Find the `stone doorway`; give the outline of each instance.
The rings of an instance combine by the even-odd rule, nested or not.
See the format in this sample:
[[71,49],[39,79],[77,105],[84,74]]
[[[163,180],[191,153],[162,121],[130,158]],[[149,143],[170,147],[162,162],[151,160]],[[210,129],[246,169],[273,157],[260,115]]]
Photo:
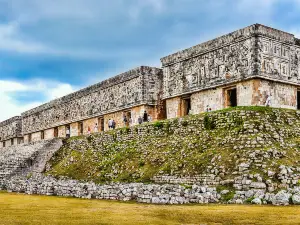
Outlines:
[[123,124],[124,126],[129,126],[130,124],[130,119],[132,115],[131,116],[131,112],[129,109],[128,111],[124,111],[123,113],[123,117],[126,116],[127,120],[128,121],[124,124],[124,121]]
[[54,137],[57,138],[58,136],[58,127],[55,127],[54,130]]
[[98,119],[98,126],[99,132],[100,132],[104,131],[104,127],[105,123],[104,124],[104,119],[105,118],[101,117],[99,118]]
[[187,97],[182,97],[181,104],[181,116],[184,116],[189,115],[189,114],[191,110],[191,101],[190,96],[185,96]]
[[225,89],[225,108],[230,107],[236,107],[237,105],[237,88],[235,87],[230,87],[232,88]]
[[300,110],[300,90],[297,90],[297,109]]
[[32,135],[30,134],[28,134],[28,141],[29,143],[32,142]]
[[70,125],[67,125],[65,126],[66,138],[70,138]]
[[78,131],[78,136],[83,135],[83,122],[81,121],[82,122],[78,122],[78,129],[77,127]]
[[41,140],[44,140],[45,136],[44,135],[44,131],[41,131]]

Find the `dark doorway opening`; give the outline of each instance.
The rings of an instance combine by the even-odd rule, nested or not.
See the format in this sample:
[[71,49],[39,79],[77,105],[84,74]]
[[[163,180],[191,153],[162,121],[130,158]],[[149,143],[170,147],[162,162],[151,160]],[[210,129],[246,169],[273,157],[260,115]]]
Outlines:
[[298,90],[297,93],[297,109],[300,110],[300,90]]
[[100,133],[102,131],[104,131],[104,119],[105,118],[101,117],[99,118],[98,119],[98,125]]
[[78,136],[83,135],[83,122],[78,122]]
[[237,105],[237,89],[235,88],[231,89],[230,88],[227,92],[227,102],[228,102],[227,106],[232,107],[236,107]]
[[189,115],[189,114],[191,110],[191,101],[190,97],[186,97],[188,98],[183,98],[182,101],[182,116],[184,116]]
[[23,138],[18,138],[17,144],[19,144],[23,143]]
[[11,139],[11,146],[15,145],[14,144],[14,139]]
[[4,140],[3,144],[3,148],[6,147],[6,142]]
[[28,136],[28,142],[30,143],[32,140],[32,135],[30,133]]
[[32,159],[28,159],[27,161],[27,165],[30,167],[34,166],[33,165],[33,160]]
[[41,140],[44,140],[44,131],[41,131]]
[[70,129],[70,125],[66,125],[65,128],[66,138],[70,138],[70,131],[71,133]]
[[126,115],[126,122],[124,121],[123,120],[124,126],[129,126],[130,125],[131,117],[131,111],[124,111],[123,114],[124,118]]
[[54,137],[57,138],[58,136],[58,127],[55,127],[54,130]]

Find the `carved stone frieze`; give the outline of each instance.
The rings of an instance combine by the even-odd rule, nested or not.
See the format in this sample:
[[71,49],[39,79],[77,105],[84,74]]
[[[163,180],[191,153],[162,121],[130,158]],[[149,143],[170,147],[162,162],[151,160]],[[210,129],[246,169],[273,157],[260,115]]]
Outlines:
[[111,112],[142,104],[147,104],[151,105],[156,104],[157,98],[159,91],[162,73],[160,69],[148,67],[140,67],[130,71],[79,91],[71,94],[29,111],[22,114],[23,120],[23,130],[24,134],[44,129],[53,127],[59,124],[63,124],[72,121],[76,121],[101,115]]
[[11,118],[0,123],[0,141],[2,141],[7,140],[12,138],[21,137],[22,135],[22,119],[20,116],[16,116],[16,117]]

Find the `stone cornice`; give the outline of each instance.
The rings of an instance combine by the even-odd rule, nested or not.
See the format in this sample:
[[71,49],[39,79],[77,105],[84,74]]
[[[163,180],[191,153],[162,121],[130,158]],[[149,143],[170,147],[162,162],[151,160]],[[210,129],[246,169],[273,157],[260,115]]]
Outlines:
[[294,35],[289,33],[259,24],[254,24],[247,27],[222,36],[217,38],[200,44],[178,52],[165,57],[161,58],[162,66],[166,67],[172,64],[176,63],[195,57],[199,55],[204,54],[215,49],[221,48],[227,45],[235,43],[245,39],[250,38],[254,36],[263,36],[271,38],[284,43],[289,44],[295,45],[298,39],[295,38]]

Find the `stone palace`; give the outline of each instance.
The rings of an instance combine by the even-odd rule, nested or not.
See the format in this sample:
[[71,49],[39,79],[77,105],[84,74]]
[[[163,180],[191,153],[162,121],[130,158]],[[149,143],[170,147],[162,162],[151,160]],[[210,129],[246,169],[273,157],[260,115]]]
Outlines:
[[[30,110],[0,123],[0,148],[45,139],[52,139],[56,137],[77,136],[92,133],[97,123],[98,131],[108,130],[108,119],[116,120],[116,128],[138,124],[138,117],[143,115],[145,111],[151,116],[152,120],[180,117],[191,114],[237,106],[266,106],[294,109],[300,109],[300,40],[292,34],[258,24],[255,24],[231,33],[162,58],[162,69],[142,66],[83,89]],[[129,118],[132,124],[124,123],[123,117]]]

